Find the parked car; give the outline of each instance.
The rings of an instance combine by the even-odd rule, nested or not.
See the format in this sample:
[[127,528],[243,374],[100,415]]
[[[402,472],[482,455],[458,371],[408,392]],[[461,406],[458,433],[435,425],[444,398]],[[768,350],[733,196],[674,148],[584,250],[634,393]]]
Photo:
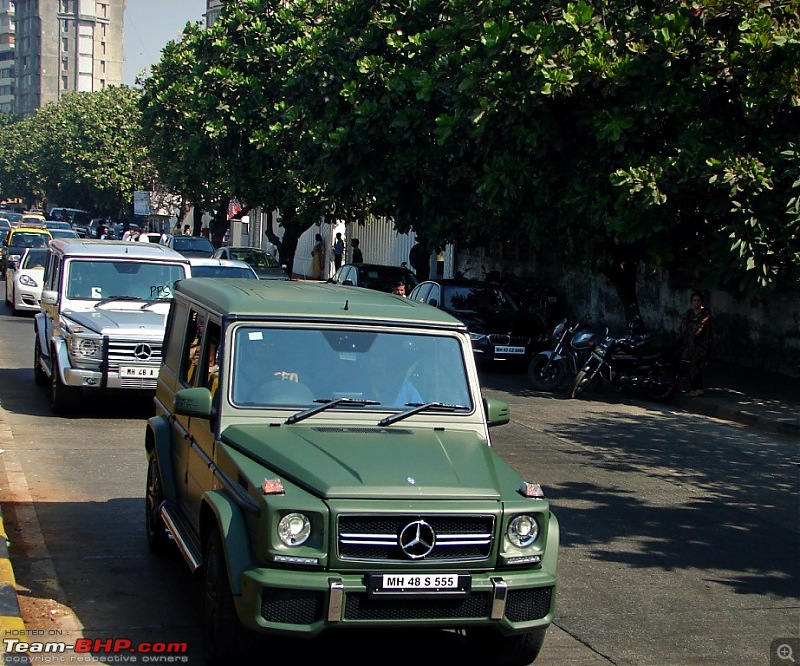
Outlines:
[[214,253],[214,257],[222,259],[231,259],[244,261],[251,265],[260,279],[288,280],[289,276],[274,257],[264,249],[255,247],[221,247]]
[[51,233],[43,227],[15,227],[10,230],[3,243],[1,260],[2,262],[2,274],[5,274],[9,262],[19,262],[25,249],[36,247],[47,247],[48,242],[52,239]]
[[20,262],[10,262],[5,274],[6,285],[5,302],[11,306],[14,314],[26,311],[38,312],[40,308],[40,302],[43,283],[43,276],[48,252],[48,248],[32,248],[25,250]]
[[19,225],[19,221],[22,217],[22,213],[14,211],[7,209],[0,209],[0,215],[9,221],[11,227],[15,227]]
[[50,233],[53,238],[80,238],[78,232],[73,229],[62,229],[49,229]]
[[38,384],[51,386],[51,409],[56,413],[71,413],[78,408],[83,391],[154,391],[161,362],[166,320],[175,284],[191,276],[188,260],[168,248],[148,243],[133,243],[92,239],[51,240],[41,299],[41,311],[34,318],[33,375]]
[[26,211],[21,217],[17,226],[26,227],[39,227],[37,226],[46,227],[46,219],[43,214],[34,212]]
[[400,281],[404,282],[407,295],[418,284],[418,280],[413,272],[400,266],[358,263],[354,264],[343,264],[328,281],[329,283],[360,287],[388,293],[392,292],[395,285]]
[[410,299],[423,302],[448,312],[463,322],[469,330],[476,359],[480,362],[510,362],[526,367],[534,353],[545,347],[548,341],[548,332],[538,317],[521,309],[512,297],[499,288],[485,282],[463,279],[442,279],[422,282],[408,295]]
[[258,276],[252,267],[247,263],[243,261],[220,259],[212,257],[189,257],[189,262],[191,266],[191,277],[237,278],[252,279],[258,279]]
[[71,224],[67,222],[58,220],[45,220],[45,227],[49,230],[59,229],[63,230],[64,229],[71,230],[72,228]]
[[[147,455],[145,534],[152,552],[183,556],[188,570],[203,575],[202,631],[206,665],[254,664],[252,635],[310,639],[329,632],[440,629],[463,630],[481,656],[475,663],[521,666],[535,660],[555,612],[559,535],[558,522],[538,483],[522,479],[491,445],[491,429],[509,422],[508,404],[482,393],[466,327],[444,312],[366,289],[343,290],[319,283],[215,280],[194,278],[176,283],[155,402],[155,415],[148,420],[143,444]],[[394,634],[395,645],[413,644],[416,634]],[[305,643],[310,655],[323,647]]]
[[167,234],[161,238],[161,244],[172,249],[186,257],[211,257],[215,254],[215,249],[213,245],[208,239],[201,236],[195,236],[171,234]]

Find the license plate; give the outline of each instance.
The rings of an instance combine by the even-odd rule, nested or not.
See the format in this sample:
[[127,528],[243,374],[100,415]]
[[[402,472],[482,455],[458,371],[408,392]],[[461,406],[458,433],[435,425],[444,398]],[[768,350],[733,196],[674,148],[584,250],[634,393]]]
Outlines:
[[122,378],[157,378],[159,373],[159,367],[140,367],[122,366],[119,370],[119,376]]
[[495,354],[525,354],[525,347],[509,346],[495,346]]
[[391,573],[389,574],[372,574],[369,579],[369,590],[371,594],[383,596],[390,595],[415,595],[428,594],[437,596],[466,595],[470,588],[470,578],[469,574],[447,573]]

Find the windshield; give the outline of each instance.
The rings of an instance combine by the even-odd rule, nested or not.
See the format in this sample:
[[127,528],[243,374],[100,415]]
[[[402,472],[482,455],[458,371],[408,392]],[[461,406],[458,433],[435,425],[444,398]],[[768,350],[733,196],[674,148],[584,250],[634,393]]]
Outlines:
[[40,247],[46,247],[51,237],[49,234],[30,232],[15,232],[11,237],[9,241],[9,245],[15,247],[35,248]]
[[407,406],[435,402],[473,409],[461,344],[454,336],[326,329],[320,330],[243,326],[236,329],[232,360],[232,403],[244,406],[284,405],[301,407],[338,400],[361,402],[360,408],[371,409],[403,408]]
[[519,308],[510,296],[495,288],[488,286],[475,286],[471,287],[461,286],[456,287],[452,286],[444,289],[444,307],[451,310],[462,312],[516,312]]
[[35,248],[33,249],[29,249],[24,256],[20,267],[23,269],[44,268],[47,258],[47,250],[42,248]]
[[279,267],[278,262],[269,254],[265,252],[257,252],[246,250],[236,250],[231,252],[233,259],[241,260],[246,262],[255,268],[272,268]]
[[174,236],[174,247],[175,251],[190,250],[207,251],[212,253],[214,252],[214,248],[210,241],[202,237],[186,236]]
[[164,300],[172,298],[174,283],[185,277],[183,265],[162,262],[106,261],[95,261],[71,260],[68,271],[66,297],[71,299],[102,300],[120,297],[135,298],[145,300]]
[[248,268],[236,266],[208,265],[202,266],[192,265],[192,277],[215,277],[219,278],[223,277],[236,278],[256,279],[256,275]]

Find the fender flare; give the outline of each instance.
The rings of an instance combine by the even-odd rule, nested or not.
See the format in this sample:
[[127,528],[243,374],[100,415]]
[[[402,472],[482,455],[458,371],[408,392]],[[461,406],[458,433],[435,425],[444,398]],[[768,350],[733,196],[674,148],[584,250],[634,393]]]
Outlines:
[[[202,543],[205,544],[214,522],[218,528],[222,542],[232,592],[236,597],[242,594],[241,577],[244,571],[253,568],[253,560],[250,554],[250,540],[244,516],[241,510],[229,494],[223,490],[215,490],[204,493],[200,527]],[[229,544],[235,544],[234,548],[229,548]]]
[[176,503],[178,498],[171,449],[171,428],[167,419],[162,416],[155,416],[148,419],[145,438],[145,448],[148,456],[155,455],[159,470],[162,488],[165,499]]

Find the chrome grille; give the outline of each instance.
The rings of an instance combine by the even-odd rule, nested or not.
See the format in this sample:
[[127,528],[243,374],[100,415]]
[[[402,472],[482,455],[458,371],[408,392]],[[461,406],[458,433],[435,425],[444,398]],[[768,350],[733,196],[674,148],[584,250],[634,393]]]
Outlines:
[[[162,356],[162,343],[136,340],[131,341],[117,340],[109,340],[107,344],[107,365],[109,372],[118,372],[120,365],[131,366],[148,366],[160,367]],[[136,347],[141,344],[147,344],[150,348],[152,352],[150,359],[143,361],[136,357],[134,353]]]
[[343,514],[338,517],[337,528],[338,555],[343,560],[373,562],[411,562],[400,546],[399,537],[404,528],[411,523],[421,520],[430,525],[436,536],[436,541],[433,549],[423,561],[448,562],[471,561],[487,558],[491,552],[493,541],[495,519],[493,515],[418,515],[407,514],[397,515],[388,514],[354,515]]

